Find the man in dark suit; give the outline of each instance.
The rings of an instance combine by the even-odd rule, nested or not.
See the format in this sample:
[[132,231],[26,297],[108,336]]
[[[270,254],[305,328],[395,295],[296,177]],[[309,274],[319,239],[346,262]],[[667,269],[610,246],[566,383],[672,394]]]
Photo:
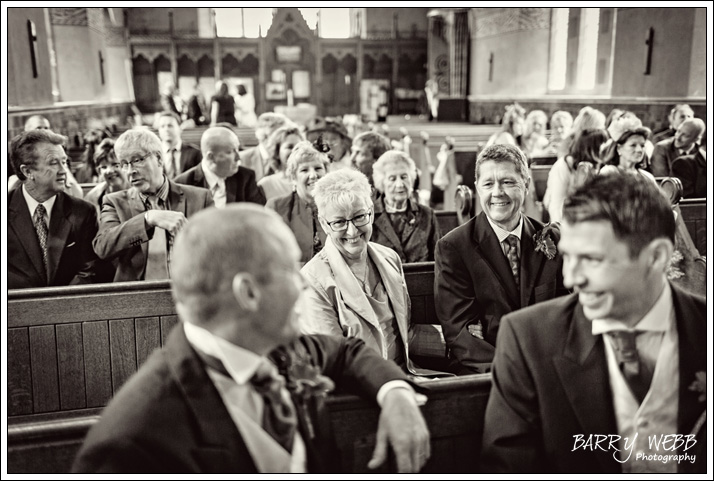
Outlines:
[[501,317],[510,312],[566,293],[562,285],[561,258],[555,248],[559,234],[557,228],[544,228],[543,224],[520,213],[531,181],[525,156],[517,147],[497,144],[484,149],[478,156],[475,169],[476,186],[483,212],[465,224],[455,229],[438,241],[435,252],[435,308],[457,373],[464,374],[487,371],[492,360]]
[[187,105],[187,120],[193,120],[196,126],[205,125],[208,123],[207,118],[207,113],[208,109],[206,105],[204,96],[203,95],[199,84],[195,84],[193,93],[189,99]]
[[[335,457],[331,457],[318,433],[319,425],[309,406],[317,407],[322,395],[334,386],[377,401],[382,407],[376,436],[377,445],[368,466],[372,470],[384,462],[388,444],[392,445],[400,472],[418,472],[429,456],[429,434],[418,407],[416,395],[396,365],[383,359],[359,339],[322,336],[298,337],[299,329],[294,306],[305,286],[296,264],[301,254],[294,236],[278,215],[264,207],[246,203],[207,210],[196,215],[178,237],[175,246],[175,277],[171,283],[180,323],[161,350],[155,352],[107,406],[98,424],[91,429],[74,463],[74,472],[266,473],[320,471],[336,472]],[[274,378],[273,392],[283,412],[283,423],[270,422],[273,406],[254,379],[266,369]],[[295,413],[296,385],[306,390],[298,406],[308,406]]]
[[88,203],[64,193],[67,156],[63,148],[67,138],[47,130],[39,129],[25,132],[13,138],[10,144],[10,155],[13,167],[22,185],[8,193],[8,230],[7,234],[8,288],[12,289],[89,283],[93,281],[96,257],[92,248],[92,241],[97,231],[96,210]]
[[682,198],[707,198],[707,176],[706,153],[703,149],[699,148],[692,154],[682,156],[675,159],[672,165],[672,172],[673,176],[679,178],[682,183]]
[[259,143],[256,147],[253,147],[240,152],[240,165],[251,169],[255,172],[256,178],[256,182],[266,175],[268,175],[269,165],[272,155],[267,152],[267,142],[271,134],[279,128],[291,122],[285,115],[271,112],[262,113],[258,118],[255,133]]
[[239,140],[231,129],[219,126],[207,129],[203,134],[201,140],[201,149],[203,157],[201,163],[185,172],[174,179],[176,183],[206,188],[212,192],[215,206],[221,208],[232,202],[252,202],[264,205],[266,200],[262,190],[258,188],[255,178],[255,174],[251,169],[238,166],[238,158]]
[[108,194],[104,196],[98,233],[93,242],[94,250],[101,259],[119,259],[114,281],[132,281],[150,279],[164,279],[170,277],[172,244],[175,236],[183,227],[190,216],[202,209],[213,205],[211,194],[207,189],[177,184],[167,178],[164,172],[161,140],[152,132],[142,129],[132,129],[121,135],[115,143],[114,150],[123,168],[128,171],[131,187],[127,190]]
[[673,176],[672,166],[675,159],[681,156],[693,154],[701,149],[699,143],[705,130],[705,124],[700,118],[690,118],[682,122],[677,129],[674,137],[662,141],[656,144],[652,154],[651,165],[652,174],[658,177],[669,176]]
[[201,152],[196,146],[182,142],[181,135],[180,119],[176,114],[169,112],[162,112],[159,117],[158,128],[158,133],[163,145],[161,152],[165,171],[169,178],[172,179],[189,169],[199,164],[202,157]]
[[656,144],[666,139],[674,137],[678,127],[683,121],[694,117],[694,112],[688,104],[676,104],[671,110],[668,116],[668,128],[657,132],[653,135],[652,142]]
[[[564,282],[577,293],[521,310],[504,317],[493,363],[493,382],[485,416],[482,465],[486,472],[530,472],[569,473],[706,472],[707,462],[705,412],[707,349],[706,301],[669,284],[666,273],[673,251],[675,224],[670,205],[654,184],[640,176],[597,176],[574,192],[564,204],[562,234],[558,247],[564,255]],[[679,455],[678,461],[667,456]]]

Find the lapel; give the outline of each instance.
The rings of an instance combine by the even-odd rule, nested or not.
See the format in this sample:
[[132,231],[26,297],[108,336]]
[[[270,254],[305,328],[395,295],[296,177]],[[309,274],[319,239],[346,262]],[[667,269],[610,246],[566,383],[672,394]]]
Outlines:
[[197,445],[194,450],[196,456],[208,472],[256,472],[257,468],[241,436],[219,394],[208,375],[200,359],[187,341],[182,325],[180,323],[172,331],[163,350],[172,376],[179,387],[182,395],[196,422],[196,437]]
[[388,239],[391,244],[391,247],[399,254],[400,258],[405,258],[400,240],[397,235],[385,210],[382,196],[374,202],[374,211],[375,217],[373,225]]
[[419,208],[418,203],[416,202],[410,197],[408,200],[409,207],[408,212],[408,221],[404,227],[403,236],[405,240],[405,245],[407,244],[413,232],[417,230],[417,226],[421,225],[423,214],[423,210]]
[[[582,427],[581,433],[617,433],[617,429],[610,388],[604,343],[601,335],[597,336],[592,335],[591,323],[584,315],[581,304],[574,299],[574,307],[567,339],[561,356],[554,356],[553,361],[558,375],[564,390],[577,419]],[[606,472],[619,471],[619,467],[614,466],[615,461],[610,452],[596,450],[596,456]]]
[[42,257],[42,252],[34,225],[32,220],[32,216],[23,196],[21,185],[10,194],[9,207],[9,226],[15,233],[18,238],[19,242],[27,253],[28,257],[37,273],[39,278],[43,279],[46,282]]
[[188,217],[186,214],[186,203],[184,194],[183,190],[180,185],[175,183],[169,179],[169,188],[168,199],[170,210],[183,213]]
[[698,400],[700,393],[689,389],[696,378],[696,372],[706,372],[707,356],[706,349],[707,327],[706,318],[697,316],[697,309],[694,304],[691,297],[676,287],[671,283],[678,335],[679,353],[679,369],[680,373],[679,392],[678,432],[685,434],[690,433],[697,419],[705,409],[706,405]]
[[186,158],[187,146],[186,144],[182,142],[181,148],[179,154],[179,172],[175,172],[176,176],[180,175],[184,170],[186,162]]
[[225,179],[226,203],[232,203],[236,202],[238,190],[239,190],[239,179],[240,167],[238,167],[238,171],[233,175]]
[[70,200],[63,192],[59,192],[53,207],[50,221],[48,245],[48,277],[51,284],[55,276],[71,227],[70,216],[72,212],[68,209]]
[[402,283],[394,281],[395,268],[382,256],[377,251],[373,244],[368,243],[368,254],[375,265],[379,273],[391,304],[400,333],[402,341],[404,341],[405,353],[408,359],[407,341],[409,339],[408,332],[408,312],[404,297],[404,288]]
[[[146,207],[140,198],[138,189],[132,186],[127,192],[127,200],[129,212],[127,218],[131,218],[142,213],[146,212]],[[144,263],[147,258],[148,254],[148,242],[142,242],[140,245],[144,258]]]
[[202,164],[197,165],[193,173],[194,181],[192,185],[202,187],[210,190],[210,186],[209,186],[204,173]]
[[492,269],[495,275],[496,279],[500,281],[500,285],[504,288],[514,310],[521,308],[517,287],[509,263],[504,254],[499,241],[484,212],[483,212],[476,217],[473,235],[476,245],[476,251]]
[[375,327],[379,328],[378,322],[376,316],[358,282],[330,237],[328,236],[325,243],[324,251],[331,269],[342,298],[346,306],[350,308],[357,314]]
[[522,307],[528,306],[532,292],[547,256],[535,251],[535,244],[533,237],[536,232],[535,228],[530,220],[527,216],[523,216],[523,226],[520,244],[521,248],[520,267],[520,281],[521,293],[520,302]]

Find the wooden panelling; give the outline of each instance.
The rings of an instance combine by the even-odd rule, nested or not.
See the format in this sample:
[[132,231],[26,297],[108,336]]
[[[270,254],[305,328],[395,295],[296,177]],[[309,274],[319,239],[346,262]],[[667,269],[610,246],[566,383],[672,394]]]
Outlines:
[[109,336],[111,363],[111,375],[113,392],[116,394],[127,379],[137,370],[136,353],[136,342],[134,324],[134,319],[109,320]]
[[108,321],[94,321],[82,323],[83,337],[83,346],[85,365],[86,397],[87,407],[104,407],[112,396],[111,362],[110,355]]
[[160,346],[160,326],[158,317],[148,317],[146,318],[139,318],[135,319],[136,340],[136,357],[137,367],[140,367],[154,350]]
[[30,327],[29,330],[31,371],[33,394],[33,412],[41,412],[56,411],[60,409],[59,398],[57,351],[55,335],[55,325],[46,325],[48,326]]
[[172,328],[178,323],[178,319],[176,315],[169,316],[161,316],[161,346],[164,345]]
[[455,211],[435,211],[435,212],[441,235],[443,236],[458,226],[458,222],[457,215]]
[[56,328],[58,362],[60,405],[62,410],[80,409],[86,407],[86,397],[82,329],[80,323],[57,325]]
[[707,248],[707,243],[706,239],[707,235],[707,208],[706,199],[685,199],[679,202],[679,207],[686,226],[698,251],[702,256],[706,256]]
[[7,363],[8,415],[12,416],[33,413],[32,385],[28,328],[14,328],[8,330],[7,346],[8,344]]

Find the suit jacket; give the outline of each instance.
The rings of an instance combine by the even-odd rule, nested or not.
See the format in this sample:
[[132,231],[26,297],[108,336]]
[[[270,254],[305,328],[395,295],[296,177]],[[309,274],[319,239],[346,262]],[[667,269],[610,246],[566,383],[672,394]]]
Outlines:
[[[651,173],[656,177],[673,176],[673,164],[676,159],[681,156],[679,149],[676,148],[674,144],[675,138],[671,137],[656,144],[652,154],[651,165]],[[698,144],[695,147],[693,154],[695,154],[701,150]]]
[[[241,435],[200,359],[187,340],[181,324],[172,332],[163,348],[154,352],[142,367],[121,389],[104,410],[100,420],[89,432],[72,468],[72,472],[157,473],[254,473],[258,470]],[[406,378],[396,365],[383,360],[359,340],[334,338],[326,336],[307,336],[294,341],[309,353],[310,363],[334,380],[338,388],[375,400],[379,388],[388,381]],[[312,451],[315,447],[311,439],[306,439],[309,471],[336,472],[337,466],[329,464],[338,457],[324,459],[322,465],[316,465],[322,453]],[[303,418],[299,417],[301,433],[304,429]]]
[[[493,382],[485,416],[483,470],[489,472],[611,473],[621,472],[621,465],[613,459],[613,451],[573,449],[575,434],[618,434],[613,405],[603,335],[593,336],[591,322],[585,316],[576,293],[512,313],[504,317],[498,341],[493,369]],[[706,344],[707,334],[706,301],[672,286],[673,301],[678,334],[680,365],[678,433],[689,434],[705,406],[698,399],[699,393],[689,389],[698,372],[706,371],[707,359]],[[686,460],[679,464],[679,469],[706,472],[707,455],[706,451],[705,426],[695,448],[699,452],[695,465]]]
[[421,205],[412,199],[408,199],[408,221],[404,228],[403,237],[407,239],[403,243],[394,229],[384,205],[383,196],[374,201],[374,227],[371,241],[381,244],[396,251],[403,263],[425,262],[434,260],[434,250],[437,242],[440,237],[440,233],[435,213],[431,208]]
[[[434,289],[436,313],[442,326],[446,342],[458,373],[463,374],[485,371],[492,360],[501,317],[506,314],[524,307],[565,294],[562,277],[562,257],[558,254],[551,261],[542,253],[535,251],[534,234],[544,226],[539,222],[524,215],[520,249],[520,290],[516,285],[509,263],[502,250],[498,238],[483,212],[465,224],[451,231],[437,243],[435,255],[435,285]],[[482,326],[483,340],[469,334],[468,326],[479,322]]]
[[8,220],[7,239],[8,283],[7,288],[11,289],[82,284],[93,282],[96,256],[92,248],[92,241],[97,231],[97,216],[95,208],[85,201],[68,195],[63,192],[58,192],[50,217],[48,244],[48,276],[45,275],[42,252],[32,218],[21,188],[17,188],[8,193]]
[[200,164],[202,160],[202,154],[200,150],[194,145],[182,142],[181,148],[180,163],[180,172],[182,173]]
[[[239,167],[238,171],[233,175],[225,179],[226,197],[226,203],[237,202],[253,202],[261,205],[265,205],[266,199],[262,192],[258,187],[255,180],[255,173],[250,169],[243,167]],[[200,163],[173,179],[176,183],[211,189],[206,179],[202,164]]]
[[265,165],[258,146],[256,146],[240,152],[241,165],[253,170],[256,176],[256,183],[267,174]]
[[683,198],[703,198],[707,197],[707,177],[706,152],[698,147],[695,153],[679,157],[675,159],[672,165],[672,175],[680,179],[682,183],[683,194]]
[[[312,251],[314,247],[313,240],[313,215],[308,207],[307,203],[300,199],[296,192],[294,192],[286,196],[272,198],[267,201],[266,206],[273,209],[279,214],[294,233],[302,253],[301,262],[306,263],[317,253]],[[316,226],[316,231],[323,247],[326,241],[326,235],[319,223]]]
[[205,102],[196,95],[192,95],[189,100],[187,106],[187,119],[192,119],[197,126],[206,124],[207,109],[205,105],[204,106]]
[[[102,259],[118,257],[118,264],[114,282],[144,280],[149,240],[153,237],[153,228],[147,231],[144,218],[146,208],[142,201],[136,188],[132,187],[128,190],[107,194],[104,197],[98,233],[93,242],[95,252]],[[177,184],[170,180],[168,199],[171,210],[184,213],[187,218],[202,209],[213,205],[211,193],[207,189]]]

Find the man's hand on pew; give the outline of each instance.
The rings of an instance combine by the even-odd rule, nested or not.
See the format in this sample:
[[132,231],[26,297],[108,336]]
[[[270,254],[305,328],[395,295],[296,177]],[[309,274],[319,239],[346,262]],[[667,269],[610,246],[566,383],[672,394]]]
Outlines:
[[180,230],[184,227],[187,221],[186,217],[182,212],[178,212],[166,210],[159,210],[153,209],[147,211],[145,214],[145,222],[151,227],[158,227],[163,229],[170,233],[173,236],[177,235]]
[[408,389],[396,388],[389,391],[384,398],[380,415],[376,438],[376,445],[372,458],[368,464],[368,469],[375,469],[383,464],[387,457],[388,445],[391,445],[396,457],[398,473],[418,473],[430,457],[430,437],[426,423],[417,404],[415,393]]

